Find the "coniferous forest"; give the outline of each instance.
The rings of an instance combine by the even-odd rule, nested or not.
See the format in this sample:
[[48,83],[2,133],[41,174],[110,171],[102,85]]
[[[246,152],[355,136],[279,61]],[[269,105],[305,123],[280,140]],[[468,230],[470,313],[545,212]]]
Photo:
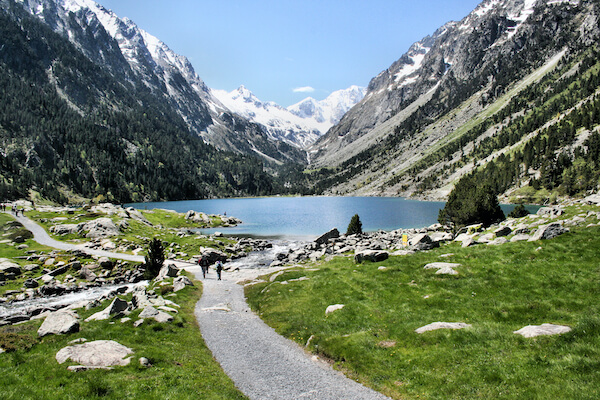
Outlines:
[[0,131],[0,199],[28,198],[31,188],[50,200],[63,203],[68,201],[69,193],[87,198],[118,202],[170,200],[271,194],[276,191],[274,179],[263,170],[263,162],[255,157],[219,151],[191,133],[180,116],[141,82],[119,80],[87,59],[70,43],[14,5],[9,10],[0,10]]

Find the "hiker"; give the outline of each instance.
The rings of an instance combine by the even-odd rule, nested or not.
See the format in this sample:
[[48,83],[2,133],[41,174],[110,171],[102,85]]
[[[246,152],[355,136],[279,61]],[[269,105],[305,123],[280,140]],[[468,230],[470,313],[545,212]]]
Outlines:
[[203,276],[203,278],[206,278],[206,274],[208,271],[209,265],[208,258],[203,256],[201,256],[198,262],[198,263],[201,267]]
[[218,277],[219,282],[221,279],[221,273],[223,269],[222,263],[221,261],[217,261],[216,264],[216,270]]

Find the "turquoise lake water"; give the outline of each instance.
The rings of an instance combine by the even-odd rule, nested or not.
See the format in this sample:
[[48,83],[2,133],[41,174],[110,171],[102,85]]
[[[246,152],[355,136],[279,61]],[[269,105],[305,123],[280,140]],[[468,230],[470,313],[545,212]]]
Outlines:
[[[445,202],[430,202],[391,197],[269,197],[265,198],[248,198],[201,200],[127,204],[139,209],[163,208],[185,213],[190,210],[212,214],[217,214],[237,217],[244,223],[234,228],[219,228],[225,235],[291,239],[312,239],[333,228],[337,228],[344,234],[352,216],[358,214],[363,225],[363,231],[389,230],[426,227],[437,222],[438,213],[444,206]],[[506,214],[515,206],[503,206]],[[203,230],[204,233],[211,233],[216,230]]]

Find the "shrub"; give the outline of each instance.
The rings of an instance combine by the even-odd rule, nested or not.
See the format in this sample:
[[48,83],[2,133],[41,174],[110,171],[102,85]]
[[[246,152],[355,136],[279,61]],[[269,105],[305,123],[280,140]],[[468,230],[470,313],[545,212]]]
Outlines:
[[357,234],[362,234],[362,222],[361,222],[358,214],[355,214],[351,219],[351,220],[348,226],[346,234],[348,235]]
[[529,215],[529,213],[525,208],[523,204],[518,204],[508,215],[508,217],[513,218],[520,218]]

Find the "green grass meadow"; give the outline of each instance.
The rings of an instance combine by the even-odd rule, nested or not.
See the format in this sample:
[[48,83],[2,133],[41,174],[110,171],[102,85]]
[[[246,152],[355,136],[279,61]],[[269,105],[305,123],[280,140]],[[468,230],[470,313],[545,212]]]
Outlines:
[[[21,349],[0,355],[0,396],[3,400],[16,399],[130,399],[245,399],[222,370],[204,343],[194,316],[194,308],[202,290],[197,286],[178,291],[176,297],[168,297],[180,305],[181,309],[172,323],[162,324],[147,321],[136,329],[132,325],[140,311],[132,312],[132,321],[121,323],[120,317],[105,321],[83,322],[85,318],[107,306],[108,302],[93,310],[78,310],[82,319],[81,332],[62,336],[47,336],[39,340],[36,333],[42,321],[34,321],[19,325],[0,328],[0,344],[12,341]],[[94,370],[79,372],[68,372],[67,365],[74,365],[70,360],[60,366],[54,357],[58,351],[76,338],[85,338],[89,341],[98,340],[114,340],[132,349],[134,354],[130,365],[109,370]],[[139,366],[139,357],[147,357],[153,365],[149,368]]]
[[[304,346],[310,339],[309,350],[327,359],[349,376],[395,399],[469,399],[490,398],[513,399],[598,399],[600,393],[600,227],[578,229],[549,241],[511,243],[500,246],[481,245],[464,249],[454,243],[432,251],[390,258],[384,262],[355,264],[351,258],[337,257],[320,265],[289,270],[274,281],[246,287],[246,294],[253,309],[280,333]],[[567,325],[573,329],[567,334],[526,339],[512,332],[528,325],[538,325],[543,323]],[[473,327],[463,330],[439,330],[417,335],[415,329],[436,321],[470,323]],[[423,270],[425,264],[439,261],[460,263],[457,276],[435,275],[435,270]],[[344,304],[345,308],[325,316],[325,309],[331,304]],[[310,278],[302,281],[290,281],[301,277]]]

